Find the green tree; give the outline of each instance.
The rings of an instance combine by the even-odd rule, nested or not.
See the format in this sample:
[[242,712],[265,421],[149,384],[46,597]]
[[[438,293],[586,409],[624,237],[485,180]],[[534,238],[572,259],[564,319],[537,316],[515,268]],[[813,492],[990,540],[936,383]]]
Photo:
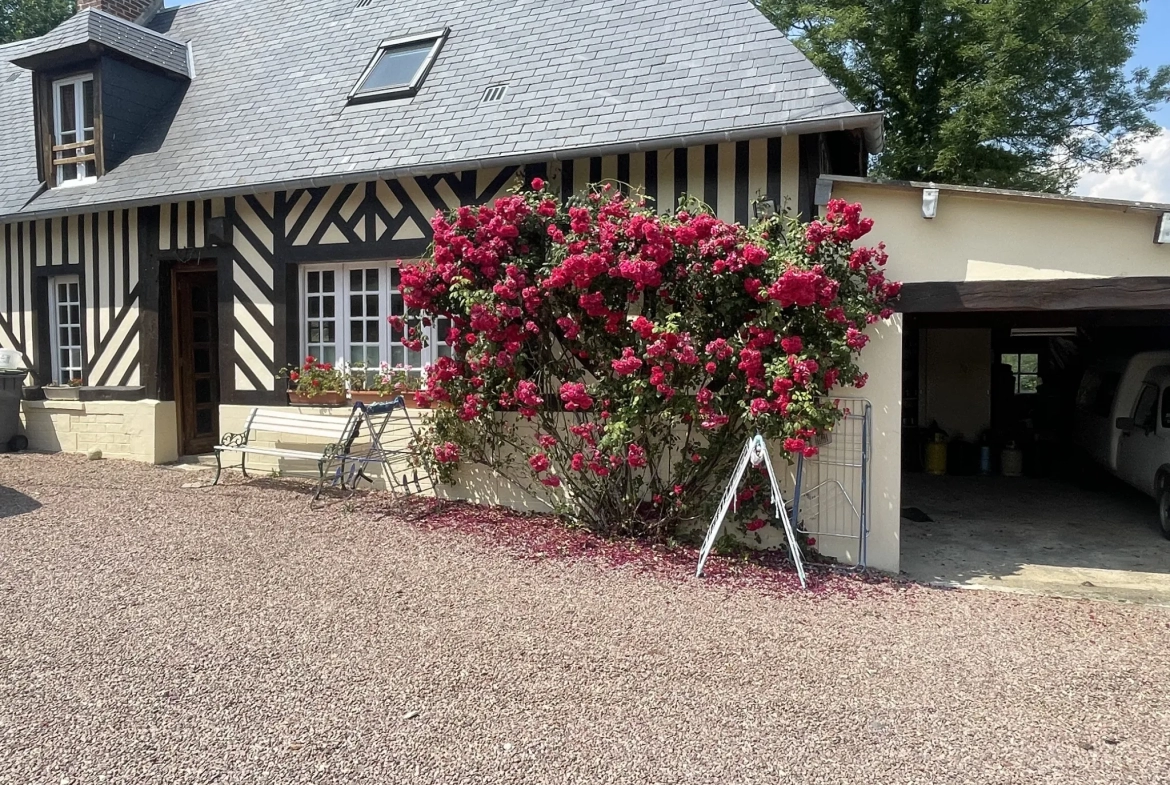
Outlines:
[[875,174],[886,177],[1053,191],[1070,191],[1083,171],[1119,170],[1139,163],[1135,145],[1160,131],[1148,113],[1170,97],[1170,66],[1125,71],[1145,15],[1141,0],[756,0],[761,10],[862,110],[886,113],[886,148],[876,162]]
[[74,13],[76,9],[75,0],[0,0],[0,45],[41,35],[52,29]]

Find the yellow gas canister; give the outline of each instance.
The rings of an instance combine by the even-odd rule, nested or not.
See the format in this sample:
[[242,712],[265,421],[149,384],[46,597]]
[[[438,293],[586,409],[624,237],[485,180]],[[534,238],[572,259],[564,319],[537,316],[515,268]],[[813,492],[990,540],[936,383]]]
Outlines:
[[947,464],[947,443],[943,441],[940,434],[934,440],[926,445],[925,462],[926,473],[933,475],[945,475]]

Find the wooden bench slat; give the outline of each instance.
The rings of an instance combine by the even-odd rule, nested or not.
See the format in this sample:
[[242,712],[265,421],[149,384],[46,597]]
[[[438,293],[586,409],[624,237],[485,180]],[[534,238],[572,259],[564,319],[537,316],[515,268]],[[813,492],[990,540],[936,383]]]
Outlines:
[[280,411],[275,410],[263,410],[256,412],[254,420],[294,420],[310,422],[318,422],[324,424],[335,424],[339,427],[348,419],[351,413],[348,409],[343,415],[306,414],[293,411]]
[[288,428],[296,428],[299,432],[308,431],[335,439],[348,435],[355,426],[356,420],[350,416],[342,417],[335,417],[316,415],[302,415],[291,413],[258,412],[250,419],[249,426],[250,430],[278,431]]
[[350,432],[348,430],[344,431],[339,429],[323,430],[310,425],[304,426],[291,423],[286,423],[278,426],[266,427],[254,424],[251,429],[253,436],[258,432],[277,434],[285,434],[311,437],[330,442],[338,442]]
[[312,452],[278,449],[280,448],[264,448],[252,447],[216,446],[214,450],[222,452],[230,451],[251,454],[258,454],[298,458],[302,458],[315,461],[319,460],[322,456],[322,452]]
[[294,412],[257,412],[253,422],[309,422],[324,427],[330,427],[337,431],[344,426],[349,418],[349,414],[334,416],[327,414],[298,414]]

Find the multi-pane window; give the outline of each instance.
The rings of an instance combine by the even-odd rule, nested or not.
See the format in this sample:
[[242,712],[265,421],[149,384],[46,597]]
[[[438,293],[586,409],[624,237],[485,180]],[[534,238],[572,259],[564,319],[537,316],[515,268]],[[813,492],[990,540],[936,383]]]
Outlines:
[[53,82],[53,132],[52,161],[57,185],[88,181],[97,176],[96,156],[96,144],[94,132],[94,81],[92,75],[83,75]]
[[1039,355],[1032,353],[1007,353],[1001,355],[1001,362],[1011,367],[1015,385],[1015,395],[1037,393],[1039,386]]
[[304,337],[307,356],[311,355],[324,362],[335,363],[338,358],[336,347],[339,336],[337,329],[338,269],[312,269],[305,273],[305,296],[304,311],[306,327]]
[[382,313],[382,286],[383,270],[378,267],[361,267],[348,270],[349,286],[349,310],[347,320],[349,335],[348,362],[352,364],[363,364],[368,368],[376,368],[384,358],[382,350],[382,324],[384,320]]
[[52,367],[54,380],[58,385],[67,385],[80,382],[83,377],[82,356],[82,334],[81,325],[82,313],[79,280],[77,276],[53,277],[51,284],[51,346],[53,361]]
[[439,356],[450,356],[452,349],[444,342],[450,326],[447,318],[438,319],[425,329],[426,344],[421,351],[411,351],[405,345],[404,331],[389,324],[389,316],[407,316],[399,285],[399,271],[396,263],[377,262],[305,267],[303,274],[303,342],[305,353],[325,362],[335,363],[363,364],[372,372],[385,362],[392,367],[418,372]]

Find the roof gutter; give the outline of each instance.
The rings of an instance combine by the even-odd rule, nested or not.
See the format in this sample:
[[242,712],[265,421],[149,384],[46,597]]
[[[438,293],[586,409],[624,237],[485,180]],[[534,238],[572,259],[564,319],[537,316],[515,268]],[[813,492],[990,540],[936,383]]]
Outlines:
[[1042,192],[1035,192],[975,186],[966,186],[941,183],[871,178],[836,175],[821,175],[818,179],[816,189],[816,203],[823,206],[832,196],[835,184],[882,188],[887,190],[918,191],[932,189],[942,192],[948,192],[967,197],[1038,204],[1052,204],[1135,212],[1148,212],[1163,215],[1170,215],[1170,204],[1144,201],[1114,199]]
[[785,136],[851,130],[864,131],[867,148],[871,154],[881,151],[883,140],[883,114],[876,112],[844,115],[770,125],[750,126],[729,131],[652,138],[634,142],[624,142],[586,147],[571,147],[509,155],[423,165],[356,171],[322,177],[302,178],[200,191],[171,193],[166,195],[30,211],[0,216],[0,225],[104,210],[140,207],[169,203],[263,194],[296,189],[328,187],[369,181],[429,176],[451,172],[503,167],[549,161],[560,161],[743,141],[770,136]]

